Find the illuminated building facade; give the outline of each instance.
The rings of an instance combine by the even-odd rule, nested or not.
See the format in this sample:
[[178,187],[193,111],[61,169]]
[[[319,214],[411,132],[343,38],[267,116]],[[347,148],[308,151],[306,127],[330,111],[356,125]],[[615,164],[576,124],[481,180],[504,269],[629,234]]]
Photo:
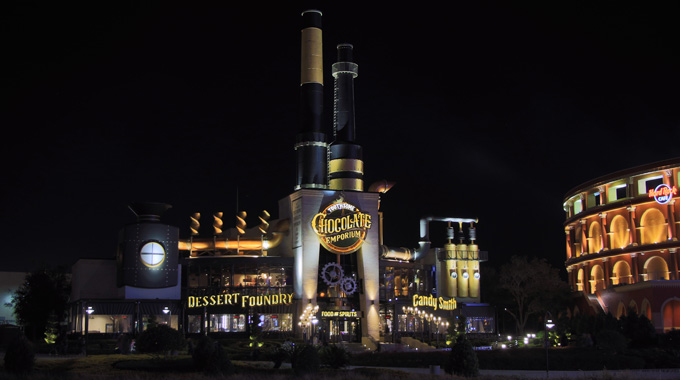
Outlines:
[[[137,222],[122,229],[117,262],[78,263],[74,269],[74,287],[87,294],[74,294],[73,330],[86,331],[84,321],[98,326],[97,331],[124,332],[141,331],[151,315],[190,334],[223,333],[249,333],[255,326],[265,332],[290,334],[329,341],[351,341],[373,346],[379,341],[392,341],[400,335],[431,336],[445,333],[447,317],[461,310],[463,303],[472,308],[480,302],[480,263],[487,259],[476,243],[476,219],[451,217],[426,217],[420,221],[420,241],[415,249],[383,245],[380,195],[390,189],[392,183],[380,182],[364,188],[362,147],[357,143],[354,113],[354,80],[358,75],[358,65],[352,61],[353,45],[337,45],[337,61],[332,67],[334,82],[333,128],[329,138],[322,123],[323,91],[321,12],[308,10],[302,14],[301,46],[301,121],[294,146],[297,172],[294,192],[279,201],[278,219],[272,219],[268,211],[249,217],[245,210],[227,218],[236,222],[232,228],[225,228],[223,212],[190,215],[189,238],[180,238],[177,228],[161,223],[161,215],[168,206],[161,204],[138,204],[130,207],[138,217]],[[98,264],[119,274],[107,281],[111,288],[104,294],[93,294],[87,283],[105,278],[108,274],[94,275]],[[470,331],[494,333],[492,313],[470,318]],[[449,241],[440,248],[431,247],[429,232],[431,223],[447,228]]]
[[674,203],[680,178],[680,159],[672,159],[623,170],[595,179],[581,185],[567,193],[564,204],[567,217],[565,224],[567,255],[566,265],[572,290],[581,294],[572,312],[609,312],[617,318],[632,310],[650,319],[659,332],[680,328],[680,290],[678,224],[680,215]]

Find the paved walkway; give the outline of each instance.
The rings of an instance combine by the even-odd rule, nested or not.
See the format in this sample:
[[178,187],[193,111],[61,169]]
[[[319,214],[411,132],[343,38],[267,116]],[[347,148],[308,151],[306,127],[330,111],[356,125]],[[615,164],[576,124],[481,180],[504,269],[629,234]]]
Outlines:
[[[515,379],[545,379],[547,378],[555,380],[564,379],[601,379],[605,380],[609,379],[626,380],[675,380],[680,379],[680,369],[635,370],[613,370],[591,371],[551,371],[547,373],[543,371],[519,370],[485,370],[481,369],[480,375],[488,377],[501,377]],[[441,368],[437,366],[430,368],[377,367],[369,366],[351,366],[347,369],[364,368],[387,368],[414,374],[433,375],[446,375],[445,371]],[[59,359],[70,359],[83,356],[81,355],[64,355],[54,356],[42,354],[36,354],[37,358],[52,360]],[[289,367],[291,363],[283,363],[283,367]],[[261,364],[269,362],[267,362],[255,362]]]
[[[512,371],[506,370],[480,370],[480,376],[494,376],[518,379],[603,379],[631,380],[680,379],[680,369],[659,369],[657,370],[614,370],[592,371],[551,371],[547,374],[546,371],[516,370]],[[443,369],[438,367],[430,368],[399,368],[391,367],[390,369],[416,374],[433,374],[446,375]],[[350,369],[357,368],[386,368],[382,367],[351,366]]]

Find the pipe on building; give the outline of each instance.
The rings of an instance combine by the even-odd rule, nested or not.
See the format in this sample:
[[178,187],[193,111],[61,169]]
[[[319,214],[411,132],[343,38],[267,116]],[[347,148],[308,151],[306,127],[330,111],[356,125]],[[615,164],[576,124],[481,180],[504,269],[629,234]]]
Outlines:
[[225,238],[221,239],[217,239],[213,237],[199,238],[194,237],[189,240],[179,240],[177,249],[187,251],[195,251],[218,250],[266,250],[276,247],[282,242],[283,238],[289,227],[289,220],[279,220],[276,226],[276,231],[271,231],[272,237],[268,239],[262,238],[240,238],[237,240],[230,240]]
[[477,223],[478,219],[445,217],[437,217],[429,216],[420,219],[420,236],[419,247],[412,249],[401,247],[390,247],[382,245],[380,248],[381,250],[381,258],[405,261],[415,261],[424,257],[429,251],[431,244],[429,234],[429,224],[431,221],[444,222],[469,223]]
[[369,186],[368,192],[374,192],[385,193],[391,189],[396,183],[397,182],[393,182],[385,180],[375,182]]

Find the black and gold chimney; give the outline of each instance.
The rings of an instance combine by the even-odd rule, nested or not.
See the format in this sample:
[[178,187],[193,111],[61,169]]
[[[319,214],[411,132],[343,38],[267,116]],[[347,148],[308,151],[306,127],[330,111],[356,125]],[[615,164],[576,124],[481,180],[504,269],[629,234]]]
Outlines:
[[314,10],[309,10],[302,13],[303,22],[301,34],[301,80],[300,84],[301,104],[301,117],[300,128],[295,144],[297,167],[296,190],[303,188],[312,188],[323,189],[327,188],[328,152],[328,145],[325,134],[322,129],[323,93],[323,69],[321,12]]
[[178,249],[179,233],[178,228],[161,222],[161,215],[172,206],[161,203],[134,203],[129,206],[131,210],[137,217],[136,223],[127,225],[120,231],[117,257],[118,271],[118,286],[129,286],[143,288],[164,288],[176,286],[178,282],[178,273],[179,253]]
[[329,188],[335,190],[348,190],[363,191],[363,172],[362,147],[355,143],[354,87],[353,82],[358,75],[358,65],[353,62],[353,46],[349,44],[341,44],[337,46],[338,60],[332,67],[332,74],[335,79],[334,88],[334,141],[330,147],[329,180]]

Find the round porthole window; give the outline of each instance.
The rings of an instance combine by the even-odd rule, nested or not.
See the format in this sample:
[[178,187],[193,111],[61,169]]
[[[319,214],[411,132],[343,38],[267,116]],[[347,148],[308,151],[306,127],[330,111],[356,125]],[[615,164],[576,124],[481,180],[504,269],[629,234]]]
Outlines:
[[143,264],[149,267],[156,267],[163,263],[166,253],[164,247],[160,244],[156,242],[148,242],[141,247],[140,254],[140,258]]

